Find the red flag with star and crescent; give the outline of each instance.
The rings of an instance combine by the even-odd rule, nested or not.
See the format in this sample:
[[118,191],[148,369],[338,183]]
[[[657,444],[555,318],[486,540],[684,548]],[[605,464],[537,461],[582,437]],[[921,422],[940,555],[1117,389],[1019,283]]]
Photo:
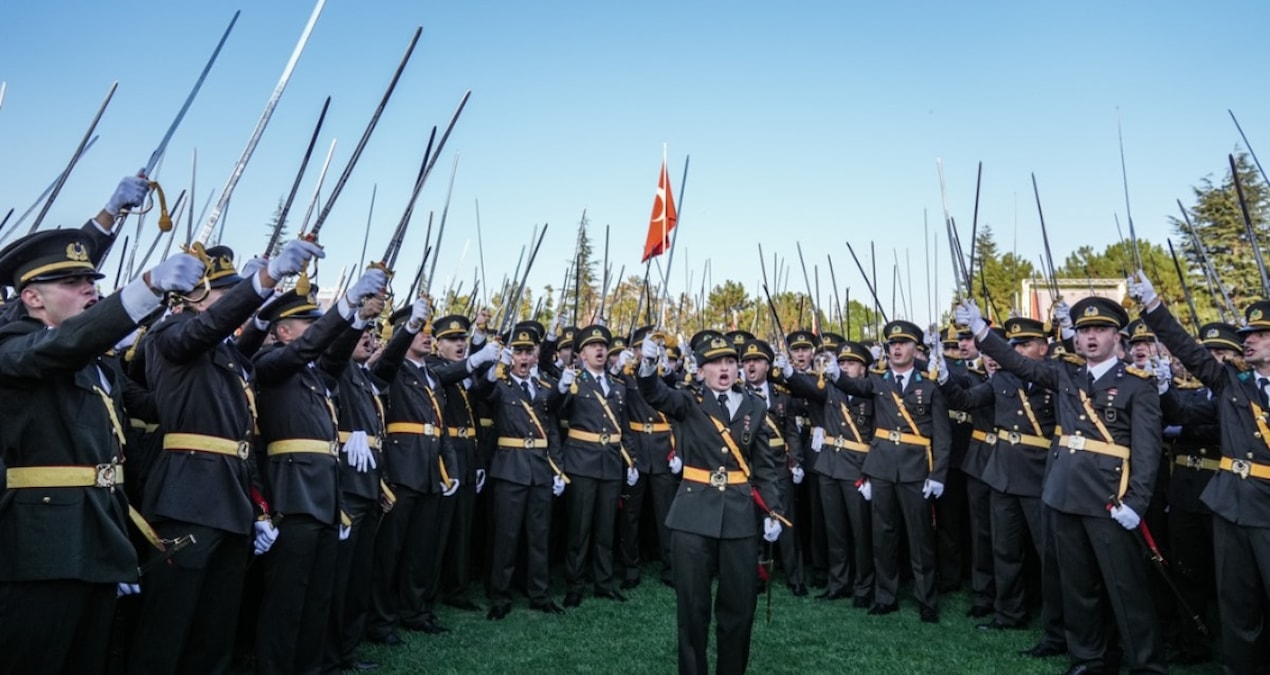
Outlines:
[[642,259],[641,263],[666,252],[670,245],[670,233],[677,221],[677,215],[665,161],[663,161]]

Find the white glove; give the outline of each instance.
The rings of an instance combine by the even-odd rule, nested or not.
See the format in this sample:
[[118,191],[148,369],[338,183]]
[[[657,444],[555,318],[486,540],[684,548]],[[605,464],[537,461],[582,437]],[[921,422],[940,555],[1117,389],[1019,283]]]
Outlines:
[[499,361],[506,366],[512,366],[513,350],[509,347],[504,347],[500,352],[499,357]]
[[825,377],[832,381],[837,381],[841,374],[841,369],[835,357],[831,355],[826,361],[823,370]]
[[956,307],[954,314],[956,323],[968,326],[972,334],[977,337],[981,335],[987,328],[987,325],[983,318],[980,310],[972,299],[966,299]]
[[944,491],[944,484],[940,482],[930,479],[926,479],[923,486],[923,499],[929,499],[932,495],[937,499],[941,497]]
[[681,473],[683,466],[682,459],[677,454],[668,459],[668,465],[672,474],[677,474]]
[[791,470],[793,484],[801,484],[805,477],[805,471],[801,466],[795,465]]
[[697,363],[695,358],[685,358],[685,372],[695,376],[698,371]]
[[186,253],[179,253],[169,257],[150,270],[149,275],[149,287],[162,291],[189,292],[198,286],[205,272],[205,266],[199,258]]
[[430,319],[431,310],[428,299],[422,297],[417,299],[412,303],[410,319],[407,324],[407,330],[413,333],[418,333],[422,328]]
[[450,497],[457,493],[460,483],[460,479],[452,479],[448,488],[446,486],[444,482],[441,483],[443,497]]
[[259,520],[254,523],[255,536],[254,541],[254,551],[255,555],[261,555],[267,552],[275,542],[278,537],[279,532],[270,520]]
[[468,357],[467,362],[468,371],[473,372],[484,365],[495,362],[499,359],[501,350],[499,346],[496,342],[488,341],[480,350]]
[[880,345],[876,343],[870,347],[870,352],[875,362],[880,360],[883,355],[883,350]]
[[346,293],[346,299],[352,305],[358,305],[362,299],[367,296],[378,295],[386,288],[388,280],[387,273],[378,267],[367,269],[361,276],[349,289]]
[[552,490],[553,496],[560,497],[565,490],[566,485],[562,476],[556,474],[553,478]]
[[655,361],[663,354],[661,346],[652,336],[651,332],[644,337],[641,346],[642,357],[644,360]]
[[1149,279],[1141,268],[1134,276],[1127,280],[1129,292],[1130,296],[1136,299],[1144,306],[1150,306],[1160,298]]
[[338,535],[339,541],[346,541],[350,537],[351,533],[351,525],[345,525],[341,523],[339,526]]
[[783,374],[784,378],[790,378],[794,373],[794,369],[787,356],[783,353],[777,355],[773,361],[773,367]]
[[823,447],[825,438],[825,431],[823,427],[817,427],[812,427],[811,442],[811,447],[813,451],[820,452]]
[[369,444],[369,440],[365,431],[356,431],[351,433],[349,439],[345,444],[343,450],[347,456],[348,465],[360,473],[365,473],[370,469],[377,469],[377,463]]
[[122,582],[117,584],[117,591],[116,596],[117,598],[125,596],[140,594],[141,590],[139,584]]
[[1111,517],[1126,530],[1132,530],[1138,527],[1141,521],[1140,517],[1132,508],[1125,505],[1115,506],[1110,510]]
[[1172,378],[1171,364],[1168,360],[1161,358],[1157,360],[1155,371],[1155,375],[1157,379],[1157,389],[1159,394],[1162,395],[1166,393],[1170,386]]
[[946,359],[942,357],[942,355],[939,351],[932,350],[932,356],[937,362],[938,373],[937,380],[940,385],[946,384],[950,376],[950,374]]
[[476,469],[476,483],[475,487],[477,494],[481,493],[486,483],[487,473],[485,469]]
[[634,354],[632,350],[627,349],[620,352],[618,359],[618,368],[621,369],[625,368],[630,363],[634,360]]
[[149,190],[149,179],[139,176],[130,176],[122,179],[111,196],[105,207],[105,211],[116,218],[123,209],[132,209],[142,205]]
[[763,539],[770,543],[775,542],[779,539],[782,529],[781,523],[774,517],[769,516],[764,518],[764,530]]
[[268,264],[268,260],[259,256],[255,256],[244,263],[238,274],[244,278],[249,279],[258,274],[260,270],[266,268]]
[[570,367],[563,370],[557,386],[560,393],[568,393],[576,378],[576,371]]
[[273,257],[267,262],[267,275],[276,281],[292,275],[298,274],[311,259],[325,257],[324,251],[315,243],[304,240],[296,239],[289,242]]
[[871,501],[872,495],[871,482],[866,479],[857,487],[857,489],[865,501]]
[[633,467],[628,467],[626,474],[626,482],[628,486],[633,486],[637,484],[639,479],[639,472],[637,468]]
[[1073,324],[1070,317],[1071,307],[1064,301],[1060,301],[1054,306],[1053,310],[1054,318],[1060,326],[1065,329],[1073,329]]

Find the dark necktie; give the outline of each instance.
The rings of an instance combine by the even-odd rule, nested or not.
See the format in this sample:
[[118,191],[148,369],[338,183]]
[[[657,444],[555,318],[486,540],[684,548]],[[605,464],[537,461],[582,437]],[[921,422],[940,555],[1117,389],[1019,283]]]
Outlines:
[[1258,384],[1260,396],[1260,402],[1263,408],[1270,407],[1270,395],[1267,391],[1267,385],[1270,385],[1270,379],[1263,377],[1258,377]]
[[726,417],[730,418],[731,414],[727,404],[728,398],[726,394],[721,392],[717,396],[717,401],[720,407],[724,412]]
[[899,392],[903,393],[904,389],[904,380],[905,376],[897,374],[896,377],[896,385]]
[[533,398],[528,381],[521,381],[521,387],[525,394],[528,399],[532,400]]

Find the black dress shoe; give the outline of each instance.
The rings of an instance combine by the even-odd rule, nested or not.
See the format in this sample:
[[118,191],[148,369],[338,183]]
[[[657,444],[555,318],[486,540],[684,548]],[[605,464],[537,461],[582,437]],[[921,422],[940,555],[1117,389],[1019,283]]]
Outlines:
[[1057,645],[1046,643],[1038,643],[1032,647],[1019,652],[1020,655],[1036,658],[1042,658],[1054,656],[1065,655],[1067,652],[1065,645]]
[[870,607],[871,602],[867,597],[861,596],[857,596],[853,598],[853,602],[852,604],[854,608],[866,608]]
[[444,599],[442,604],[458,609],[468,611],[480,611],[481,608],[468,598],[461,596],[457,596]]
[[435,618],[430,617],[421,621],[403,624],[406,629],[427,634],[439,634],[448,633],[449,629],[438,623]]
[[821,600],[830,601],[844,599],[850,596],[848,593],[841,589],[831,591],[827,590],[815,596],[817,600]]
[[868,610],[868,615],[875,616],[880,616],[890,614],[898,611],[898,605],[896,604],[883,605],[879,604],[875,604]]
[[976,624],[976,629],[983,631],[1020,630],[1026,627],[1026,622],[1022,622],[1011,624],[999,622],[995,619],[985,623]]
[[563,614],[565,613],[564,609],[551,600],[544,602],[531,604],[529,608],[548,614]]
[[972,607],[967,611],[966,616],[972,618],[982,618],[990,616],[994,613],[994,609],[990,606],[977,605]]
[[510,606],[501,606],[497,605],[491,607],[488,611],[487,616],[487,620],[500,620],[507,616],[510,611]]
[[369,635],[367,637],[370,642],[390,647],[395,647],[404,644],[404,640],[395,632],[389,632],[381,636]]
[[1087,664],[1078,664],[1070,667],[1063,675],[1096,675],[1104,671]]
[[635,588],[639,586],[642,579],[636,578],[634,579],[627,579],[622,582],[620,586],[621,590],[630,590]]
[[381,666],[376,662],[357,659],[353,661],[343,663],[341,667],[343,671],[350,672],[364,672],[376,670]]
[[804,584],[787,584],[788,587],[792,595],[799,597],[803,597],[807,596],[809,592],[807,586]]
[[938,611],[932,607],[924,605],[920,607],[920,620],[925,623],[929,623],[934,624],[939,622],[939,618]]
[[596,591],[594,595],[598,598],[606,598],[616,602],[623,603],[628,600],[622,594],[615,590],[609,589],[610,590]]
[[563,602],[563,606],[566,608],[572,608],[580,606],[581,602],[581,595],[574,592],[567,593]]

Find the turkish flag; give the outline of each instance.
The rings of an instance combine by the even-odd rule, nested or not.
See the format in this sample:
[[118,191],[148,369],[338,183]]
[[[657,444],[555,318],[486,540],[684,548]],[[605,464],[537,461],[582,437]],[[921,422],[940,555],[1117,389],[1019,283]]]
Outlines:
[[646,262],[651,258],[666,252],[670,244],[670,233],[677,221],[677,213],[675,207],[666,165],[664,160],[659,177],[657,192],[653,207],[643,255],[641,262]]

